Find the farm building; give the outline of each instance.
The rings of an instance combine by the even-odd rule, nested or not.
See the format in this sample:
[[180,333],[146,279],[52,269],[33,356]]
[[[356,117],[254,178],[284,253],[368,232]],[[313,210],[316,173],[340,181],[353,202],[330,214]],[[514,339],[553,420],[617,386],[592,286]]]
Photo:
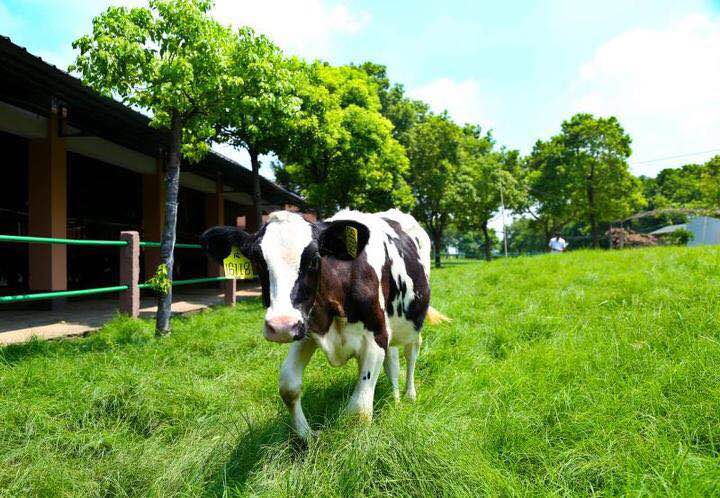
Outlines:
[[[161,131],[150,127],[148,117],[86,87],[77,79],[36,57],[4,37],[0,37],[0,157],[2,177],[0,184],[0,234],[75,239],[117,240],[121,230],[137,230],[144,241],[159,241],[164,210],[163,165],[169,137]],[[116,248],[0,243],[0,295],[88,288],[116,284],[118,280],[118,252]],[[178,243],[197,243],[197,237],[206,227],[217,224],[240,224],[251,230],[256,230],[262,220],[253,219],[251,173],[241,165],[212,152],[199,165],[185,165],[181,178]],[[176,251],[176,278],[193,278],[216,274],[219,270],[198,251]],[[263,178],[261,182],[263,212],[284,208],[301,208],[303,199]],[[154,271],[159,259],[159,248],[146,248],[141,263],[141,279]]]
[[720,245],[720,219],[704,216],[695,216],[689,218],[688,223],[666,226],[654,231],[649,234],[662,239],[662,238],[679,230],[686,230],[692,234],[692,239],[688,242],[688,246],[711,245]]

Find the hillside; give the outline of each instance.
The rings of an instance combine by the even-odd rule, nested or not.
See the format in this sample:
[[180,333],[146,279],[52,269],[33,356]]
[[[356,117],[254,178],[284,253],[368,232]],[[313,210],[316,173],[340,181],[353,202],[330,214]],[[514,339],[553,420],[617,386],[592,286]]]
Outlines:
[[354,388],[355,365],[334,370],[320,354],[312,360],[306,375],[303,404],[311,425],[321,431],[307,449],[289,438],[288,419],[277,392],[277,371],[286,348],[265,342],[260,331],[262,309],[259,302],[241,303],[235,310],[221,309],[174,321],[174,335],[159,342],[152,337],[152,323],[117,319],[93,336],[80,340],[29,344],[0,350],[0,492],[10,496],[25,494],[234,495],[292,495],[297,496],[535,494],[720,494],[720,251],[715,248],[658,248],[609,252],[580,252],[491,262],[453,262],[433,273],[433,305],[453,318],[453,323],[427,330],[418,365],[418,402],[394,405],[385,376],[379,382],[373,426],[359,426],[339,415],[342,404]]

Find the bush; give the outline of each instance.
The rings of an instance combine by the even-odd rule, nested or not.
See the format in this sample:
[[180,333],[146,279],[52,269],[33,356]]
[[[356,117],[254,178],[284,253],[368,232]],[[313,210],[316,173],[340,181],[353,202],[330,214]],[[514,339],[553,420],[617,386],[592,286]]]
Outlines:
[[669,244],[676,245],[687,245],[694,238],[694,234],[688,230],[684,228],[680,228],[667,236],[666,239]]

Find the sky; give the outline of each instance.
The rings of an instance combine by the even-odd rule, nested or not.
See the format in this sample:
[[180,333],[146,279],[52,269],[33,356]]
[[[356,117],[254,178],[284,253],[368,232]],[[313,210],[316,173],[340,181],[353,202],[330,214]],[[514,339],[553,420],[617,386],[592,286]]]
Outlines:
[[[223,24],[250,25],[267,34],[287,52],[310,59],[319,58],[335,64],[370,61],[387,65],[390,79],[404,85],[409,95],[427,101],[437,113],[447,109],[456,121],[478,123],[491,131],[499,144],[528,154],[536,140],[558,133],[561,122],[579,111],[616,116],[634,140],[630,167],[635,174],[655,175],[659,170],[692,162],[702,162],[720,152],[720,0],[560,0],[503,2],[479,0],[381,0],[349,1],[321,0],[216,0],[214,14]],[[0,0],[0,33],[64,70],[73,59],[72,41],[90,30],[91,19],[110,4],[141,5],[144,0]],[[223,148],[224,152],[246,164],[246,156]]]

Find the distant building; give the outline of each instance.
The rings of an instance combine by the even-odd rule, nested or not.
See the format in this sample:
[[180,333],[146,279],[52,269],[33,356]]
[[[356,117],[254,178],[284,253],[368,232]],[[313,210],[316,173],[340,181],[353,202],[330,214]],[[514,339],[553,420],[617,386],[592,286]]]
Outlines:
[[720,245],[720,219],[704,216],[697,216],[695,217],[690,217],[687,223],[667,226],[654,231],[649,234],[652,235],[662,239],[662,238],[679,230],[683,229],[689,231],[693,235],[692,239],[687,246],[712,245]]

